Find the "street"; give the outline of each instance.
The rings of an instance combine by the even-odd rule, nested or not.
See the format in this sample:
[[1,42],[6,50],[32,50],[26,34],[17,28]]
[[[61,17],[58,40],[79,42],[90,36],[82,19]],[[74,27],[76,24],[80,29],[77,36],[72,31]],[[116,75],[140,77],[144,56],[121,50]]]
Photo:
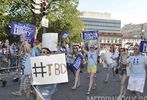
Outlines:
[[[101,96],[110,96],[117,97],[119,94],[119,82],[118,75],[117,75],[115,80],[111,80],[113,79],[111,77],[106,85],[104,82],[103,83],[105,77],[106,71],[102,66],[103,65],[99,64],[99,73],[97,73],[96,78],[97,86],[95,90],[91,94],[87,96],[86,93],[88,87],[88,83],[89,81],[87,77],[88,77],[88,75],[85,69],[86,68],[82,69],[83,72],[81,74],[81,83],[80,87],[75,90],[72,90],[71,88],[73,84],[73,76],[71,72],[69,72],[69,81],[68,83],[58,84],[57,86],[57,90],[53,96],[52,95],[52,100],[89,100],[87,99],[89,98]],[[0,87],[0,100],[23,100],[23,97],[17,96],[12,95],[11,92],[13,92],[19,90],[19,84],[17,83],[12,82],[12,76],[7,78],[8,83],[6,87]],[[146,83],[144,91],[144,96],[147,96],[147,83]],[[128,96],[132,96],[131,92],[129,91],[126,92],[126,97]],[[89,99],[90,100],[95,100],[93,99]],[[98,100],[98,99],[94,99],[96,100]]]

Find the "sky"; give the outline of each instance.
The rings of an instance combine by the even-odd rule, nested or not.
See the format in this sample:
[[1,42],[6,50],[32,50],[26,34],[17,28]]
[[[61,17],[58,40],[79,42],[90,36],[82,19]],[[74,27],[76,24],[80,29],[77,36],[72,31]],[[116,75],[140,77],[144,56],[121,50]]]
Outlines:
[[78,10],[83,11],[101,12],[107,12],[111,14],[112,19],[116,19],[121,20],[121,25],[122,27],[126,24],[132,23],[133,24],[147,23],[147,0],[79,0]]

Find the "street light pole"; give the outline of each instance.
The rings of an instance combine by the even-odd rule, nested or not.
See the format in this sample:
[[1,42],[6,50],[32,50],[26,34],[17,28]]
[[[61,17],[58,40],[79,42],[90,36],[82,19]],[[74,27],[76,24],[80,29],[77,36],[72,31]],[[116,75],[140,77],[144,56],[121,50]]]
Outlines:
[[141,40],[144,41],[145,40],[144,35],[145,29],[144,31],[144,26],[145,25],[141,24],[141,31],[140,36],[141,34]]

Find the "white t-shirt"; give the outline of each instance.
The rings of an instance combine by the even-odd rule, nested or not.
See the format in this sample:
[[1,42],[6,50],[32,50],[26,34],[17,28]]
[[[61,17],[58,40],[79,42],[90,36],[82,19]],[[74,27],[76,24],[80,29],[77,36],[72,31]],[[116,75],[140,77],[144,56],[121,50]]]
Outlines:
[[129,64],[130,62],[131,67],[130,72],[130,76],[135,77],[141,78],[145,78],[146,77],[145,66],[146,64],[147,66],[147,57],[140,55],[136,56],[130,56],[127,60]]
[[112,61],[112,57],[111,59],[112,55],[111,52],[107,52],[106,54],[105,52],[105,59],[107,64],[112,64],[113,62]]
[[[112,54],[112,58],[114,58],[114,59],[112,59],[113,66],[116,66],[117,65],[117,60],[115,58],[118,58],[119,55],[119,52],[118,51],[115,51],[114,53],[111,53]],[[115,60],[114,60],[115,59]]]

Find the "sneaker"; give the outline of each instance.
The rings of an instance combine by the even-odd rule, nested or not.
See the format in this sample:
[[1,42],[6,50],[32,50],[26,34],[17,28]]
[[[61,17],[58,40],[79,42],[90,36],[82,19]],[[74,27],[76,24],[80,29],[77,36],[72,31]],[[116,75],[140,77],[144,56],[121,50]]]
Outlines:
[[12,92],[12,94],[18,96],[22,96],[22,93],[19,91],[15,92]]
[[107,84],[109,82],[106,80],[104,80],[104,83]]
[[126,91],[122,94],[122,97],[125,97]]
[[118,100],[122,100],[122,95],[119,95],[117,99]]

